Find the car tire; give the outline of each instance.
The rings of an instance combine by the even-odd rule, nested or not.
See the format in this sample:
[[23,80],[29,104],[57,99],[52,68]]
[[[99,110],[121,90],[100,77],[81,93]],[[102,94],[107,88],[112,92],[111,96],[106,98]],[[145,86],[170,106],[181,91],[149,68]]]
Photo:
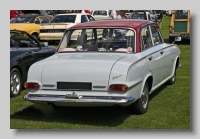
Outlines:
[[31,36],[38,40],[39,40],[39,37],[37,33],[33,33],[32,35],[31,33]]
[[167,83],[168,85],[172,85],[175,84],[176,80],[176,69],[175,69],[174,73],[172,77],[172,78],[169,79]]
[[144,85],[142,94],[139,100],[138,100],[129,106],[129,110],[134,113],[137,114],[143,114],[147,112],[149,101],[149,87],[147,81]]
[[10,73],[10,97],[15,97],[19,95],[20,95],[22,87],[22,80],[21,75],[18,69],[14,68],[13,68]]
[[169,43],[171,44],[175,41],[175,37],[169,37]]

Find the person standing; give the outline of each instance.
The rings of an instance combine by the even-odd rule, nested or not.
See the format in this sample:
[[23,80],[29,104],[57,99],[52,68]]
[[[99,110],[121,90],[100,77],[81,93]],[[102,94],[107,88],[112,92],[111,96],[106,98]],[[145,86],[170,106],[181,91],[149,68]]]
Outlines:
[[163,19],[163,12],[164,11],[160,10],[155,11],[157,12],[159,21],[157,21],[158,26],[159,24],[159,26],[161,30],[161,26]]
[[126,10],[120,10],[120,13],[117,17],[117,19],[128,19],[128,17],[126,15]]
[[109,19],[116,19],[117,18],[117,14],[116,10],[111,10],[111,14],[109,15]]

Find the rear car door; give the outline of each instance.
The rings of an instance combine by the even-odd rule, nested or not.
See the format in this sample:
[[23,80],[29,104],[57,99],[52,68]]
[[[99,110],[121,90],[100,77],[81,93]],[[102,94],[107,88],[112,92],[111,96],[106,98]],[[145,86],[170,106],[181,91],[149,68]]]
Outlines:
[[149,25],[144,27],[143,27],[141,31],[142,47],[142,51],[146,51],[144,52],[147,53],[146,59],[148,63],[149,70],[150,70],[153,76],[153,82],[152,87],[154,87],[160,83],[161,79],[161,61],[162,63],[161,59],[162,59],[161,55],[159,51],[160,50],[159,46],[154,46],[153,42],[152,41],[151,33]]

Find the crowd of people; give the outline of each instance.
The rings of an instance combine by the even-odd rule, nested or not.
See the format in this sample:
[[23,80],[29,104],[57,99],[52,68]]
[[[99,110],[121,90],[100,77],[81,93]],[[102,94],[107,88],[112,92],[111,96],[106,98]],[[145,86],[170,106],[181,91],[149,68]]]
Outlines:
[[[85,13],[92,14],[92,11],[94,10],[10,10],[10,19],[12,19],[14,17],[19,16],[25,14],[32,13],[44,15],[48,15],[53,17],[54,16],[57,14],[66,13]],[[160,27],[163,19],[163,11],[161,10],[149,10],[150,14],[151,12],[152,17],[151,17],[153,22],[154,22],[160,25]],[[129,18],[126,14],[127,10],[118,10],[120,11],[119,14],[118,14],[116,10],[111,10],[109,19],[129,19]],[[159,21],[156,19],[160,19]],[[158,15],[160,16],[157,16]]]

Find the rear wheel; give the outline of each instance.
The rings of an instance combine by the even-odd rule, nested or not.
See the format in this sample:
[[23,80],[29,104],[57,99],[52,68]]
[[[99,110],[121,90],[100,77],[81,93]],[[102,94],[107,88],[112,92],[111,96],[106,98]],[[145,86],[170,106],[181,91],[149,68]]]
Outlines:
[[22,87],[22,80],[21,75],[18,69],[15,68],[11,70],[10,75],[10,95],[11,97],[15,97],[19,95],[20,95]]
[[39,37],[37,33],[34,33],[30,35],[32,36],[36,39],[39,40]]
[[130,111],[135,113],[138,114],[143,114],[147,112],[149,100],[149,87],[147,82],[146,82],[143,88],[143,89],[140,99],[138,100],[134,103],[129,106]]

